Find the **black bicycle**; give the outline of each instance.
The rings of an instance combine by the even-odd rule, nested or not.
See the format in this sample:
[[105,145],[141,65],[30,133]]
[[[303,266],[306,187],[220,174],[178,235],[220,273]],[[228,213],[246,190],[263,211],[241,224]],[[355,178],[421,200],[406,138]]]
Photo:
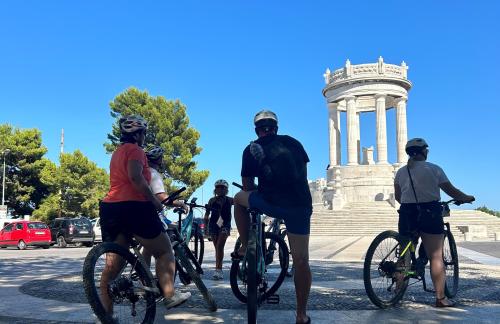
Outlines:
[[[141,246],[133,237],[129,242],[129,249],[112,242],[105,242],[92,248],[85,259],[82,273],[84,289],[88,302],[96,315],[102,323],[113,323],[117,321],[121,323],[154,323],[156,311],[156,304],[164,299],[158,284],[158,280],[154,277],[140,252]],[[217,311],[217,306],[215,300],[204,284],[200,276],[202,271],[197,261],[177,227],[173,226],[167,229],[175,254],[175,258],[179,273],[183,272],[183,280],[193,281],[206,301],[210,311]],[[107,313],[101,300],[104,288],[113,303],[114,315]],[[107,279],[102,277],[103,270],[112,262],[119,265],[117,270],[112,277]],[[169,196],[163,203],[169,206],[186,188],[182,188]]]
[[[369,247],[365,258],[363,275],[365,289],[370,300],[377,306],[381,308],[386,308],[394,305],[402,299],[409,284],[409,279],[417,279],[412,285],[422,280],[423,289],[428,292],[435,292],[427,287],[425,276],[425,268],[428,261],[422,242],[419,246],[419,235],[416,234],[409,238],[394,231],[384,231],[375,238]],[[443,259],[446,271],[445,294],[448,298],[452,298],[457,294],[459,281],[459,265],[457,249],[454,237],[451,232],[449,223],[444,223],[444,232]],[[449,203],[458,205],[462,203],[453,199],[442,203],[442,214],[444,218],[450,215]],[[418,258],[416,255],[418,245]]]
[[[279,236],[270,232],[265,232],[265,225],[262,221],[262,214],[259,210],[253,209],[248,209],[251,219],[248,235],[248,241],[246,253],[244,257],[233,258],[230,273],[230,284],[233,292],[237,299],[244,303],[247,303],[247,313],[248,323],[256,323],[258,305],[259,307],[265,300],[269,303],[279,303],[279,296],[275,294],[283,282],[287,271],[289,259],[287,246],[283,239]],[[279,263],[274,264],[274,251],[272,247],[277,245],[279,252]],[[237,255],[241,244],[237,239],[233,255]],[[241,185],[234,183],[232,184],[242,189]],[[271,250],[271,254],[266,252]]]

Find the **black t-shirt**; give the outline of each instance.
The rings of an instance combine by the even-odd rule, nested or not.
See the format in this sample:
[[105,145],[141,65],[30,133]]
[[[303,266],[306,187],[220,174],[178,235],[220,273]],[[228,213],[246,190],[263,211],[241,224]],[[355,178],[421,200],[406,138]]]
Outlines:
[[209,224],[217,224],[219,216],[223,218],[223,223],[222,227],[231,227],[231,208],[233,204],[233,198],[226,196],[215,196],[217,197],[212,197],[209,201],[207,205],[211,208],[210,211],[210,215]]
[[259,138],[254,142],[261,145],[265,154],[265,159],[259,163],[250,152],[250,144],[243,151],[241,177],[258,177],[258,189],[267,202],[280,206],[291,206],[312,207],[312,200],[307,179],[307,164],[309,160],[308,156],[300,142],[289,136],[285,135],[272,135]]

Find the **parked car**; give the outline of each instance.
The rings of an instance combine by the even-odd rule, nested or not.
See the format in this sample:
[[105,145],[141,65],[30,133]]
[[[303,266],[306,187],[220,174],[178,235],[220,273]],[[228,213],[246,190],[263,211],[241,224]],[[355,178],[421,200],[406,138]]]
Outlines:
[[90,220],[84,217],[80,217],[78,218],[57,218],[49,225],[50,229],[52,242],[59,247],[65,247],[69,244],[81,244],[89,247],[93,245],[94,239],[94,232]]
[[23,250],[30,246],[39,246],[46,249],[50,247],[51,240],[51,236],[49,228],[44,222],[20,220],[7,224],[0,232],[0,247],[4,248],[8,246],[17,246],[18,249]]
[[94,232],[94,242],[102,242],[102,237],[100,223],[100,219],[98,218],[94,219],[92,219],[93,228]]

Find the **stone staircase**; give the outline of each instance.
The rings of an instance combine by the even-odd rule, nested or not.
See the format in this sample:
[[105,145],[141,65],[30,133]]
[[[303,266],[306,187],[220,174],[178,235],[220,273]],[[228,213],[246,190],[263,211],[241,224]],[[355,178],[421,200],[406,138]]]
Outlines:
[[[311,221],[311,235],[318,236],[374,236],[385,230],[391,229],[397,231],[398,217],[397,211],[391,205],[384,201],[379,202],[363,203],[351,203],[345,206],[342,210],[338,211],[324,210],[320,209],[314,210]],[[488,233],[488,239],[493,240],[495,237],[495,232],[500,232],[500,218],[475,210],[451,210],[451,217],[445,218],[445,222],[449,222],[452,228],[452,232],[457,241],[464,241],[464,234],[459,227],[471,225],[482,225],[486,226]]]

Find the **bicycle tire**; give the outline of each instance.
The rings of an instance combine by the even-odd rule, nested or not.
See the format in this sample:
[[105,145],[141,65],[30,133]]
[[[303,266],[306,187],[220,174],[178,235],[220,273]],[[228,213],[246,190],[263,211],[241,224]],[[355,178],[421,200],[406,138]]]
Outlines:
[[449,298],[455,297],[458,291],[459,279],[459,263],[457,249],[455,241],[453,236],[450,231],[445,231],[445,238],[443,244],[443,260],[445,267],[446,276],[445,287],[445,295]]
[[196,271],[191,262],[184,249],[190,249],[186,245],[181,244],[176,247],[176,258],[187,273],[198,289],[207,303],[208,305],[208,309],[213,312],[217,310],[217,305],[212,295],[208,290],[197,271]]
[[[279,236],[270,232],[264,232],[264,236],[266,244],[266,251],[265,255],[267,256],[269,252],[268,248],[272,241],[275,241],[278,245],[278,253],[280,265],[280,271],[275,282],[268,288],[261,299],[265,299],[276,292],[282,284],[287,274],[289,263],[289,253],[285,241]],[[248,302],[246,294],[241,291],[238,282],[238,276],[240,269],[240,261],[235,259],[232,264],[230,272],[230,283],[233,293],[237,299],[244,303]],[[239,250],[241,243],[238,238],[235,245],[235,251]],[[270,258],[265,257],[266,261],[266,266],[269,265]],[[269,240],[269,244],[266,242]]]
[[255,324],[257,319],[258,297],[258,289],[257,266],[257,241],[256,232],[253,230],[249,230],[247,252],[246,251],[247,267],[247,320],[249,324]]
[[[201,266],[203,261],[204,255],[204,240],[203,236],[199,231],[198,229],[195,229],[193,235],[192,235],[189,243],[189,247],[196,258],[200,266]],[[190,247],[192,246],[193,248]]]
[[[134,278],[139,279],[142,285],[148,287],[153,287],[153,284],[147,272],[130,251],[115,243],[107,242],[95,246],[91,249],[85,259],[82,272],[82,276],[84,289],[87,299],[93,311],[102,323],[113,323],[116,321],[112,314],[108,314],[105,310],[102,304],[97,290],[95,274],[96,270],[96,265],[100,257],[108,253],[113,253],[118,255],[123,258],[126,262],[122,269],[123,270],[129,263],[132,267],[130,277],[133,277],[132,270],[135,274]],[[152,292],[144,291],[144,299],[146,303],[144,319],[140,323],[153,323],[155,318],[156,310],[156,303],[155,296]],[[118,322],[126,322],[119,315]],[[116,307],[115,309],[115,318],[116,316]],[[121,276],[120,279],[125,277]],[[139,297],[135,295],[133,297]]]
[[[394,271],[395,266],[404,267],[404,269],[409,269],[411,265],[411,258],[410,253],[406,253],[403,259],[399,259],[399,254],[405,241],[401,235],[394,231],[384,231],[374,238],[368,249],[365,258],[363,272],[363,277],[365,290],[372,303],[380,308],[386,308],[394,305],[402,299],[408,285],[409,278],[405,276],[399,288],[390,289],[396,284],[394,274],[398,271]],[[376,289],[372,283],[372,279],[377,279],[377,274],[386,284],[390,279],[390,285],[388,288]],[[383,245],[387,246],[387,250],[376,254],[378,247]],[[372,274],[373,270],[372,266],[374,261],[374,256],[377,260],[375,262],[376,272]],[[387,299],[381,295],[386,291]],[[380,262],[385,259],[384,263]]]

